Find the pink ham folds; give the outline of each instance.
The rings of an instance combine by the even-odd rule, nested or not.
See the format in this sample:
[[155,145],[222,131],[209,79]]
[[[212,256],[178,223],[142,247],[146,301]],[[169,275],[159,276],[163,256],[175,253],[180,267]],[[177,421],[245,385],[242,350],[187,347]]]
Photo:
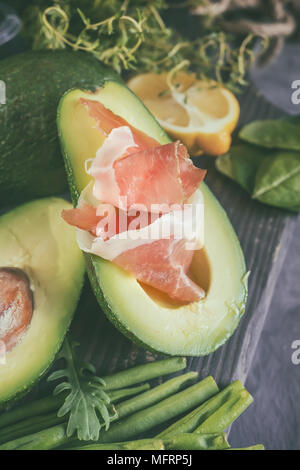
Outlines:
[[[77,227],[77,239],[80,247],[84,252],[92,253],[115,263],[127,271],[139,281],[163,292],[176,301],[186,303],[196,301],[204,297],[205,293],[188,275],[194,251],[203,248],[203,206],[202,193],[197,189],[204,177],[205,171],[195,168],[187,153],[185,146],[178,142],[160,146],[156,141],[130,126],[123,120],[109,111],[97,102],[85,100],[85,104],[107,137],[97,152],[95,158],[86,162],[86,172],[92,176],[92,183],[82,192],[77,208],[62,212],[62,216],[68,223]],[[105,121],[105,112],[109,115]]]
[[[136,208],[141,206],[149,212],[160,211],[169,211],[169,206],[175,204],[182,204],[197,188],[205,175],[205,171],[195,167],[189,157],[185,146],[178,142],[154,147],[144,150],[140,150],[135,145],[132,133],[128,126],[123,126],[112,130],[102,146],[97,152],[96,157],[87,171],[94,179],[94,196],[100,201],[105,201],[121,209]],[[161,206],[155,209],[155,205]],[[136,148],[135,152],[131,151]]]
[[124,198],[127,196],[127,207],[133,207],[140,204],[144,205],[150,211],[155,211],[155,205],[161,206],[161,210],[165,204],[167,212],[169,206],[176,204],[181,204],[189,198],[195,191],[204,177],[205,173],[204,171],[195,167],[189,157],[185,146],[178,142],[168,144],[131,154],[126,157],[116,160],[114,164],[114,169],[115,179],[118,185],[120,196]]
[[[138,280],[166,293],[173,299],[180,302],[192,302],[204,297],[206,293],[189,278],[188,274],[194,251],[203,247],[203,207],[201,191],[197,190],[193,196],[190,203],[179,209],[164,214],[148,225],[138,229],[130,229],[130,222],[128,231],[117,233],[110,238],[96,237],[88,230],[77,229],[77,239],[79,246],[83,251],[94,254],[111,261],[128,271]],[[88,194],[83,193],[79,203],[80,207],[73,210],[80,214],[81,207],[85,207],[84,199]],[[81,223],[78,217],[77,226]],[[67,214],[63,214],[65,221]]]
[[188,277],[187,273],[191,263],[194,251],[186,249],[186,241],[182,239],[177,240],[171,239],[160,239],[149,244],[141,245],[133,249],[124,251],[114,259],[114,262],[126,270],[130,272],[139,280],[166,293],[175,300],[182,302],[189,302],[196,301],[205,296],[205,292]]
[[[119,127],[128,126],[128,123],[122,118],[111,111],[99,102],[97,101],[89,100],[81,98],[80,100],[85,106],[88,110],[91,117],[95,119],[98,125],[99,130],[105,135],[108,136],[112,130]],[[132,126],[130,126],[134,141],[136,146],[141,150],[148,149],[160,145],[156,140],[137,129]]]

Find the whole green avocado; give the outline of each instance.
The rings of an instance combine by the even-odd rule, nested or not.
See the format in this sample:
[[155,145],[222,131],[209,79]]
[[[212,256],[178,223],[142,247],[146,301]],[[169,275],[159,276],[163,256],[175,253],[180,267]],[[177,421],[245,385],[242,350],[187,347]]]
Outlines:
[[14,203],[19,203],[33,198],[60,194],[67,190],[67,182],[57,134],[56,120],[57,106],[62,95],[71,88],[85,88],[94,90],[103,85],[106,80],[112,79],[120,81],[119,76],[88,54],[80,52],[64,51],[29,51],[0,61],[0,79],[5,85],[5,103],[0,104],[0,205],[3,206]]

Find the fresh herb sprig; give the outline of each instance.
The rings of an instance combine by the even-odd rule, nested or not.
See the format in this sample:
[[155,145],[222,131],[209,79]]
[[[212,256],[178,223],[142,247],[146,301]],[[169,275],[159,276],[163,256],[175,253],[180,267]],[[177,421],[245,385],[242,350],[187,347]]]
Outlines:
[[65,361],[66,367],[52,373],[47,379],[50,381],[66,379],[57,385],[54,390],[54,395],[58,395],[62,392],[68,392],[64,402],[58,410],[57,416],[62,417],[68,414],[67,436],[72,436],[77,432],[78,439],[83,440],[98,440],[100,430],[103,426],[107,431],[111,420],[116,414],[111,412],[115,409],[110,404],[110,398],[104,390],[105,382],[100,378],[96,376],[94,367],[90,364],[80,361],[75,354],[76,343],[70,344],[67,338],[57,358]]
[[[175,6],[183,6],[164,0],[96,0],[92,1],[56,0],[32,0],[23,12],[24,32],[33,49],[59,49],[66,48],[88,52],[120,73],[136,72],[163,72],[182,69],[195,72],[198,77],[205,80],[217,80],[235,91],[245,84],[245,75],[254,58],[253,48],[256,38],[251,34],[239,40],[237,47],[233,46],[233,36],[219,29],[213,29],[209,26],[201,25],[193,36],[178,31],[167,18],[173,14]],[[180,8],[182,22],[198,20],[193,18],[189,10],[189,2],[182,2],[184,8]]]

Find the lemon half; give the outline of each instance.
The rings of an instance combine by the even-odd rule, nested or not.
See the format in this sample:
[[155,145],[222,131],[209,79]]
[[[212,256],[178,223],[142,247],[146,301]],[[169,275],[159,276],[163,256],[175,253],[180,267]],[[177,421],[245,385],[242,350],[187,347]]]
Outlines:
[[195,76],[182,72],[178,72],[170,85],[167,73],[161,74],[148,73],[135,76],[128,83],[129,88],[140,98],[156,118],[164,129],[172,138],[181,140],[187,147],[191,155],[198,155],[203,152],[217,156],[227,152],[231,144],[231,134],[235,128],[239,117],[240,109],[237,99],[228,89],[213,82],[198,81]]

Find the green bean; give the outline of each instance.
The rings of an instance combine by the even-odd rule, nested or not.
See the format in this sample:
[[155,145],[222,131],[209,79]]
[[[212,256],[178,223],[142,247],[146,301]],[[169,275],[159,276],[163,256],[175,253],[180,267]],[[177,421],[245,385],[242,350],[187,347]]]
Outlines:
[[211,390],[214,386],[214,381],[212,377],[207,378],[172,396],[163,400],[156,404],[148,408],[139,411],[111,425],[108,431],[100,433],[99,443],[104,443],[124,441],[134,438],[179,415],[202,403],[207,399],[207,390]]
[[[120,404],[116,406],[116,415],[118,420],[128,416],[138,411],[146,408],[157,403],[166,398],[181,390],[192,381],[199,375],[195,372],[190,372],[179,376],[175,377],[148,391],[143,393],[138,396],[125,401]],[[209,394],[210,388],[208,387],[205,391]]]
[[252,397],[246,389],[242,389],[238,394],[234,395],[221,406],[205,420],[196,428],[195,433],[205,433],[220,432],[225,431],[229,425],[233,423],[248,406],[252,403],[253,399]]
[[196,450],[219,449],[223,449],[230,448],[226,438],[226,433],[197,434],[185,433],[165,439],[163,441],[166,450]]
[[[118,394],[122,395],[119,390],[139,383],[184,369],[186,366],[186,359],[182,357],[168,358],[163,360],[150,362],[146,364],[138,366],[104,377],[105,385],[106,390],[118,390]],[[0,414],[0,428],[10,425],[27,418],[48,413],[57,409],[64,403],[64,395],[56,396],[50,395],[33,402],[22,405],[10,411]],[[124,398],[132,393],[124,394]]]
[[59,446],[65,444],[69,439],[66,433],[66,424],[59,424],[59,425],[46,429],[37,433],[31,434],[27,436],[8,442],[0,446],[0,450],[41,450],[52,449]]
[[175,357],[158,361],[148,362],[147,364],[141,365],[115,373],[109,376],[103,377],[105,384],[105,390],[113,390],[123,388],[162,376],[176,372],[185,368],[186,366],[186,359],[182,357]]
[[241,382],[237,380],[218,393],[216,393],[218,390],[217,386],[213,396],[198,407],[171,425],[156,436],[158,438],[162,439],[183,433],[193,432],[197,427],[219,408],[230,398],[237,395],[244,388]]
[[[162,384],[138,396],[123,402],[115,407],[116,411],[116,420],[119,420],[139,411],[146,409],[150,406],[156,404],[180,391],[185,386],[196,378],[198,374],[195,372],[190,372],[183,375],[170,379]],[[203,401],[212,394],[215,389],[216,385],[212,378],[211,378],[205,382],[201,388],[202,397]],[[111,430],[112,425],[110,427]]]
[[[123,416],[125,416],[140,409],[155,403],[161,399],[166,397],[178,391],[186,384],[196,377],[198,375],[193,372],[175,378],[162,385],[155,388],[148,393],[142,393],[139,398],[136,396],[129,400],[124,401],[116,407],[116,418],[119,419],[119,412]],[[57,418],[57,411],[53,414],[32,417],[26,420],[16,423],[8,427],[3,428],[0,433],[0,444],[16,439],[22,436],[34,433],[63,422],[67,419],[64,417]],[[149,384],[145,384],[138,387],[116,390],[109,392],[109,395],[112,401],[118,399],[124,398],[140,391],[149,389]]]
[[24,404],[13,409],[5,412],[0,415],[0,428],[16,423],[25,419],[31,417],[48,413],[52,411],[56,410],[63,404],[65,396],[62,395],[58,396],[50,395],[29,403]]
[[[144,411],[144,408],[158,402],[166,401],[170,395],[175,393],[197,376],[197,372],[191,372],[174,378],[132,399],[123,402],[116,406],[117,416],[127,416],[131,413]],[[199,403],[200,399],[205,400],[208,392],[211,388],[214,382],[212,378],[207,378],[203,383],[197,384],[198,401]],[[51,429],[53,429],[55,436],[57,432],[55,427],[48,429],[50,430],[46,441],[45,442],[45,446],[47,446],[50,439]],[[66,440],[65,436],[62,433],[62,445],[67,442],[73,442],[74,438],[70,438]],[[105,436],[109,433],[113,426],[119,423],[115,423],[110,426],[109,430],[102,433],[100,435],[105,434]],[[17,438],[15,441],[11,441],[12,448],[14,446],[13,442],[17,442],[18,447],[20,443]],[[4,447],[0,445],[0,450],[6,448],[4,443]],[[115,442],[119,441],[115,439],[108,442]],[[61,444],[57,443],[57,447]],[[146,408],[146,410],[150,409],[152,408]],[[27,442],[26,437],[25,440]]]
[[[125,401],[115,406],[117,419],[119,419],[156,403],[180,390],[186,385],[197,377],[197,372],[189,372],[189,373],[176,377],[156,387],[133,398]],[[30,420],[28,420],[28,425],[24,427],[24,422],[19,423],[20,429],[17,429],[18,433],[15,434],[11,432],[8,439],[5,438],[5,442],[9,441],[18,440],[17,438],[25,434],[31,434],[36,431],[31,429]],[[62,421],[61,419],[57,422],[54,417],[54,423],[50,419],[47,425],[47,419],[43,421],[44,427],[38,427],[37,432],[44,428],[54,425]],[[204,388],[203,393],[209,389],[210,383],[209,380],[208,386]],[[70,438],[70,442],[74,439]],[[63,421],[65,421],[65,417]]]
[[[112,402],[115,403],[125,398],[149,389],[149,384],[145,384],[138,387],[124,388],[159,376],[172,373],[182,369],[186,366],[186,358],[173,358],[157,361],[129,369],[104,378],[108,392]],[[0,414],[0,428],[22,422],[27,418],[31,418],[42,415],[58,409],[64,403],[65,395],[55,396],[51,395],[29,403],[20,406],[10,411]],[[17,427],[15,437],[20,435]],[[28,423],[24,422],[24,429],[27,428]],[[0,438],[0,444],[4,440]],[[32,429],[35,430],[34,426]]]
[[138,440],[118,443],[104,444],[93,444],[85,445],[77,447],[70,448],[69,450],[165,450],[164,444],[162,440],[152,439],[142,439]]
[[[46,415],[52,411],[58,410],[65,400],[65,393],[57,396],[50,395],[35,401],[17,407],[11,411],[7,411],[0,415],[0,445],[3,441],[3,436],[11,432],[13,433],[15,429],[17,434],[10,439],[13,439],[25,434],[25,430],[30,424],[34,425],[35,422],[34,417],[37,423],[44,418],[46,418]],[[108,392],[111,402],[115,404],[124,399],[131,396],[136,395],[149,389],[150,387],[149,382],[135,387],[126,388],[119,390],[113,390]],[[54,423],[52,419],[46,428],[63,421],[60,420]],[[30,433],[40,430],[33,427]],[[18,430],[24,428],[24,432],[19,433]],[[27,422],[26,418],[30,418]]]
[[125,388],[118,390],[112,390],[108,392],[108,395],[112,403],[114,404],[118,403],[124,399],[131,396],[135,396],[150,389],[150,387],[149,383],[144,383],[146,384],[139,385],[135,387]]
[[63,422],[67,419],[64,417],[58,417],[56,411],[55,413],[39,416],[35,416],[27,420],[16,423],[8,427],[2,429],[0,433],[0,444],[13,440],[17,439],[20,437],[35,433]]

